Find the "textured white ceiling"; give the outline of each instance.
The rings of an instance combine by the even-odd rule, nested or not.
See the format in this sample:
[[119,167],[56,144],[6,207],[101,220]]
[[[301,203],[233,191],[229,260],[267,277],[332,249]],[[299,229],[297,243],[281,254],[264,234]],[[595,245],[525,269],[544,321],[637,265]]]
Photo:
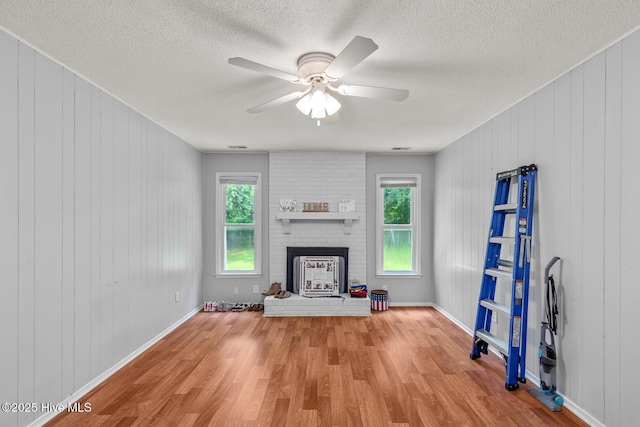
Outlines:
[[[388,152],[393,147],[411,147],[412,152],[435,152],[640,26],[640,0],[465,0],[371,0],[365,1],[247,0],[0,0],[0,26],[116,97],[196,147],[206,152],[229,151],[228,145],[246,145],[250,151],[305,150],[339,150],[365,152]],[[247,109],[298,89],[296,85],[227,64],[228,58],[238,56],[295,74],[297,57],[306,52],[323,51],[337,55],[356,35],[373,39],[380,48],[346,75],[342,83],[409,89],[409,98],[401,103],[350,97],[342,99],[341,121],[319,126],[296,110],[294,101],[258,114],[246,113]]]

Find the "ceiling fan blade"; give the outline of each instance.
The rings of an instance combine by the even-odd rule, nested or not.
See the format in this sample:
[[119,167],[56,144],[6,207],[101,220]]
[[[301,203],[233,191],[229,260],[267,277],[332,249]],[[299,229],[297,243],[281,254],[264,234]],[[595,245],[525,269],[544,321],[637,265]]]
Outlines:
[[253,113],[258,113],[270,108],[278,106],[294,100],[300,98],[309,91],[297,91],[292,93],[291,93],[267,102],[252,108],[246,111]]
[[279,70],[242,58],[238,57],[233,58],[229,58],[228,63],[234,65],[254,71],[262,73],[291,82],[296,82],[300,81],[299,77],[295,75]]
[[370,39],[359,36],[356,36],[329,65],[324,71],[325,76],[326,75],[331,79],[339,79],[345,74],[366,58],[379,47]]
[[404,101],[409,95],[409,91],[407,90],[396,89],[354,85],[340,85],[337,89],[340,94],[348,96],[352,96],[397,101]]

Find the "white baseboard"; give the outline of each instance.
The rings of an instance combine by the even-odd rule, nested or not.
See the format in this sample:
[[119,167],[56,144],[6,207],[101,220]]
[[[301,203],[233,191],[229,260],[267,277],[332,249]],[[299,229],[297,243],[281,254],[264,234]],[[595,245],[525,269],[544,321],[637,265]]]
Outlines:
[[388,304],[389,307],[410,307],[414,306],[418,307],[425,307],[432,306],[432,302],[390,302]]
[[[56,406],[65,408],[79,400],[85,395],[112,375],[171,332],[201,310],[204,305],[201,305],[174,323],[137,349],[107,370],[68,397]],[[42,426],[61,413],[60,412],[48,411],[28,425],[28,427],[38,427]]]
[[448,319],[454,323],[461,329],[463,330],[470,335],[473,335],[473,331],[464,324],[441,307],[436,304],[432,304],[433,307],[442,314]]

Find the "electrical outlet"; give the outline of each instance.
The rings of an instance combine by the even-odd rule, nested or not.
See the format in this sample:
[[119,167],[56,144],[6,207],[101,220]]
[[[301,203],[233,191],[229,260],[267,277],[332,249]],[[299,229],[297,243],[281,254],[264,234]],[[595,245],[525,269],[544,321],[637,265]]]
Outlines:
[[381,286],[383,290],[387,290],[387,285],[383,285]]
[[179,293],[177,290],[175,293],[175,302],[179,302],[180,298]]
[[259,287],[258,285],[254,285],[253,287],[253,291],[254,295],[255,293],[259,293]]
[[233,290],[234,295],[238,295],[239,293],[239,289],[238,287],[234,287],[234,292]]

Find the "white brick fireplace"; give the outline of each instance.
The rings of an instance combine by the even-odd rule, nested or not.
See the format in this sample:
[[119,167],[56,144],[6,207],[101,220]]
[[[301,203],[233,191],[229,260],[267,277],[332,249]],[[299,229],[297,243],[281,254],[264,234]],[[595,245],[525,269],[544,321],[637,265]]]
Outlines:
[[[277,281],[286,284],[287,246],[349,247],[349,263],[348,280],[356,278],[363,282],[366,277],[366,158],[364,154],[341,153],[285,152],[269,154],[269,232],[270,282]],[[291,220],[288,229],[283,228],[282,220],[276,218],[280,213],[280,201],[284,199],[297,201],[297,211],[302,212],[304,202],[328,202],[330,214],[320,213],[307,216],[300,219]],[[331,218],[338,212],[338,204],[340,200],[354,200],[358,219],[353,221],[349,229],[343,220]]]

